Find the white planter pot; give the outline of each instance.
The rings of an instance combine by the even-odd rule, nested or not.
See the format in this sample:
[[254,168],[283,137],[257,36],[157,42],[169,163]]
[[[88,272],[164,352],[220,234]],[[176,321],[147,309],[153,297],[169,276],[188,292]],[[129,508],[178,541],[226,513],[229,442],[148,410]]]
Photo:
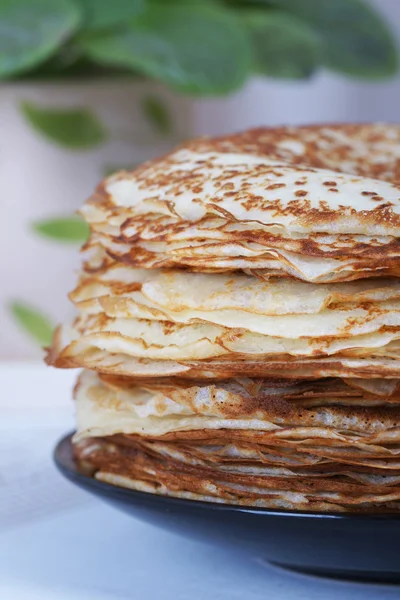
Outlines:
[[[74,270],[79,265],[78,245],[51,241],[39,236],[32,229],[32,222],[57,216],[71,215],[82,203],[109,169],[135,164],[166,151],[180,140],[191,135],[190,100],[179,97],[157,84],[128,80],[101,80],[71,83],[7,84],[0,87],[0,117],[1,125],[0,152],[0,176],[2,216],[0,238],[1,259],[0,264],[0,359],[41,357],[42,351],[11,317],[8,305],[14,299],[21,300],[37,307],[56,323],[70,311],[66,293],[73,287],[76,277]],[[70,148],[51,140],[33,127],[20,108],[26,102],[38,109],[84,109],[90,112],[104,131],[107,139],[89,148]],[[167,135],[162,135],[145,113],[143,107],[149,97],[162,103],[170,115],[173,131]]]

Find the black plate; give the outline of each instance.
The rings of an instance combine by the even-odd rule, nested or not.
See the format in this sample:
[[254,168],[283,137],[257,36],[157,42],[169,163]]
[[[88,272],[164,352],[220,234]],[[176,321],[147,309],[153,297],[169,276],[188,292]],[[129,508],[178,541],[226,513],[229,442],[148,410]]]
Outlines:
[[360,515],[333,513],[312,513],[268,510],[256,508],[252,509],[222,504],[178,499],[125,489],[99,481],[80,472],[72,457],[71,434],[61,439],[55,449],[54,458],[57,466],[63,475],[75,484],[129,514],[182,535],[211,543],[228,546],[287,569],[319,576],[392,583],[400,583],[400,515]]

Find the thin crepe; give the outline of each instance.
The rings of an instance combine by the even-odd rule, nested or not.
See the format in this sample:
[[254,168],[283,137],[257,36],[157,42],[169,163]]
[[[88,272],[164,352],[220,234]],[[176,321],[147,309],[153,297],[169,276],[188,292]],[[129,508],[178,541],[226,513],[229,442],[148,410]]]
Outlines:
[[[257,381],[239,380],[211,385],[204,384],[192,385],[158,386],[149,381],[136,384],[124,380],[100,378],[95,374],[87,371],[80,376],[75,392],[78,425],[77,438],[105,436],[123,433],[154,437],[196,430],[247,430],[262,431],[269,441],[317,440],[322,439],[336,445],[362,449],[379,447],[396,443],[400,440],[400,429],[398,425],[400,414],[400,404],[392,403],[378,406],[372,401],[367,411],[365,407],[372,395],[359,393],[351,397],[342,396],[339,403],[326,406],[324,398],[310,407],[299,399],[290,398],[292,394],[300,391],[305,384],[292,384],[289,390],[279,390],[268,381]],[[335,391],[330,391],[330,396],[335,402]]]
[[80,211],[92,228],[93,235],[87,246],[100,244],[110,256],[138,267],[148,268],[185,266],[197,271],[248,269],[272,271],[309,281],[322,282],[353,280],[376,272],[381,275],[398,275],[399,241],[399,188],[395,182],[400,151],[398,129],[387,126],[362,125],[358,126],[261,129],[223,138],[196,140],[166,156],[149,162],[132,172],[122,172],[106,180]]
[[[112,363],[116,366],[115,373],[139,376],[145,361],[158,361],[153,365],[146,363],[152,375],[169,375],[197,368],[204,360],[204,370],[218,377],[217,369],[226,367],[231,374],[235,361],[239,374],[253,374],[254,361],[265,359],[264,369],[258,376],[268,375],[268,370],[281,366],[267,363],[288,361],[284,371],[301,368],[304,359],[317,359],[318,368],[324,368],[323,358],[336,356],[342,360],[360,359],[357,370],[365,366],[374,377],[397,376],[396,359],[399,353],[400,321],[399,286],[397,280],[376,279],[339,284],[333,286],[308,284],[298,281],[273,278],[264,281],[244,274],[218,275],[197,274],[173,271],[131,269],[114,263],[97,273],[84,275],[71,297],[81,314],[71,328],[65,327],[56,334],[48,361],[60,366],[79,366],[112,372]],[[224,362],[214,371],[214,361],[218,359]],[[382,375],[374,371],[375,363],[378,369],[384,364]],[[329,372],[326,376],[342,376],[342,372]]]
[[282,465],[267,465],[262,462],[262,450],[258,450],[257,459],[239,458],[243,454],[242,447],[234,443],[224,447],[234,459],[221,462],[216,454],[199,444],[143,441],[130,435],[79,441],[75,447],[76,458],[86,468],[92,469],[98,479],[122,486],[179,497],[246,505],[299,510],[376,511],[399,509],[400,503],[399,468],[381,474],[377,468],[359,466],[333,461],[308,466]]

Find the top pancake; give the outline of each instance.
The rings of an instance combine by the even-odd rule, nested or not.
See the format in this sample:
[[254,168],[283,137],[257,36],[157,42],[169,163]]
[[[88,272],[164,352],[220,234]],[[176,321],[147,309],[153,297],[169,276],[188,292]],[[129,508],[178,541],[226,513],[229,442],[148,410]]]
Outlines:
[[306,233],[326,232],[340,234],[387,235],[398,236],[400,232],[400,186],[394,183],[295,164],[273,158],[239,153],[227,153],[215,151],[201,152],[193,148],[183,148],[132,173],[123,173],[110,178],[104,186],[112,205],[134,209],[137,214],[158,213],[188,221],[197,221],[209,215],[220,216],[233,221],[254,221],[269,225],[279,225],[291,232]]
[[369,276],[399,275],[400,237],[400,158],[400,126],[364,124],[354,125],[259,129],[228,137],[196,140],[159,159],[154,160],[131,172],[121,172],[105,180],[80,211],[91,227],[93,234],[88,246],[102,247],[113,259],[144,268],[183,267],[198,271],[259,270],[316,282],[346,281]]

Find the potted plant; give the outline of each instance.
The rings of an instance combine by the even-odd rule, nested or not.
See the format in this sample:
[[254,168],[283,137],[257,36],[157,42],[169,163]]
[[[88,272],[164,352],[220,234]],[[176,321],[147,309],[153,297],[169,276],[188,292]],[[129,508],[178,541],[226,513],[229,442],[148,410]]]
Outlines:
[[134,0],[0,0],[0,106],[3,128],[0,168],[3,197],[3,253],[13,257],[12,267],[8,268],[3,281],[0,313],[3,318],[3,357],[31,355],[33,351],[24,337],[23,329],[41,344],[47,344],[53,323],[67,310],[64,299],[66,289],[72,287],[71,256],[68,243],[80,243],[88,234],[82,222],[71,214],[102,176],[127,165],[131,166],[167,149],[184,138],[195,134],[196,98],[228,95],[238,90],[254,75],[283,79],[308,79],[323,67],[350,77],[375,80],[390,77],[397,71],[398,61],[395,43],[384,21],[367,3],[359,0]]

